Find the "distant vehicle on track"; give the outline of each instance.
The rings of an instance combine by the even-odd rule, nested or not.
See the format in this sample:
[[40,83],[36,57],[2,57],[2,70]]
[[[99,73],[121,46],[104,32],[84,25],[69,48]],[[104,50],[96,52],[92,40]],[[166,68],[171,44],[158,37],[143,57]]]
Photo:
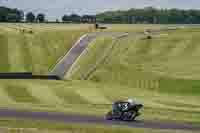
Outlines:
[[138,117],[140,115],[139,110],[144,106],[141,104],[137,103],[130,99],[131,100],[125,101],[118,101],[114,102],[112,106],[112,110],[107,113],[105,117],[107,121],[108,120],[117,120],[128,121],[132,121],[136,119],[136,117]]
[[145,35],[147,35],[151,33],[153,31],[150,29],[145,29],[144,32]]
[[95,29],[106,29],[108,28],[97,23],[95,23]]

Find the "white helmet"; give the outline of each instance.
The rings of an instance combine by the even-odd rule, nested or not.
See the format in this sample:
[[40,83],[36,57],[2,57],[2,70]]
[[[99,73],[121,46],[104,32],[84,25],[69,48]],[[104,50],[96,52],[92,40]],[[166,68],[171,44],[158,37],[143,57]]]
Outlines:
[[128,99],[129,104],[130,103],[134,103],[133,99]]

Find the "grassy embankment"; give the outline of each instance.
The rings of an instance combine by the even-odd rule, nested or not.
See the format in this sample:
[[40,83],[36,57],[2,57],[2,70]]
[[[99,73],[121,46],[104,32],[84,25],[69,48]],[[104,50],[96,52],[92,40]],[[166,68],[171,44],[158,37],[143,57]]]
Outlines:
[[[0,63],[0,72],[29,72],[31,71],[38,74],[43,74],[49,72],[55,64],[72,46],[78,39],[82,35],[88,31],[90,25],[57,25],[51,24],[47,25],[43,24],[42,25],[38,24],[1,24],[0,27],[0,58],[1,62]],[[24,29],[24,32],[21,30]],[[28,32],[32,31],[32,33]]]
[[[199,122],[200,114],[199,116],[200,106],[198,102],[200,93],[199,73],[200,69],[198,61],[200,55],[198,43],[200,41],[199,36],[199,29],[183,29],[164,33],[157,35],[151,40],[141,39],[141,36],[132,36],[123,39],[116,43],[114,48],[109,52],[110,56],[103,63],[99,63],[97,70],[88,77],[93,82],[103,86],[98,90],[100,94],[104,94],[102,98],[111,100],[121,99],[125,99],[129,97],[134,97],[145,104],[145,106],[143,118],[148,119],[160,119]],[[98,61],[97,59],[103,55],[110,44],[108,38],[98,38],[94,45],[90,45],[90,47],[79,59],[75,64],[68,77],[75,79],[81,79],[94,65]],[[91,90],[87,92],[91,94]]]
[[[151,129],[130,128],[126,127],[113,126],[111,127],[107,126],[103,126],[92,124],[94,125],[81,124],[83,125],[77,124],[70,124],[53,122],[41,121],[35,121],[21,120],[8,119],[4,120],[0,120],[0,123],[4,128],[0,128],[0,132],[11,133],[56,133],[101,133],[148,133],[146,132],[151,133],[198,133],[194,131],[170,130],[167,130]],[[8,126],[9,124],[9,128],[6,128]]]

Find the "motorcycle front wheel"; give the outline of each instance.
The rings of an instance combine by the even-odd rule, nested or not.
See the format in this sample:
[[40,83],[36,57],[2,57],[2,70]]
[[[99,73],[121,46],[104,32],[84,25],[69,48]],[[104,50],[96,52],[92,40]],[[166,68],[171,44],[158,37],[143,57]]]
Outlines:
[[113,119],[112,116],[112,111],[111,111],[107,113],[105,117],[106,120],[112,120]]

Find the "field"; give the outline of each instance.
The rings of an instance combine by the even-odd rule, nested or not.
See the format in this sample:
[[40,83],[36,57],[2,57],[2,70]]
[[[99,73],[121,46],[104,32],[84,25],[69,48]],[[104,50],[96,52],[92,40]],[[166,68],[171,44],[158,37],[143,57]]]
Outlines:
[[[73,66],[71,72],[65,77],[73,79],[88,79],[94,83],[103,84],[104,87],[109,84],[112,86],[105,89],[99,89],[100,93],[106,90],[106,98],[110,98],[112,100],[117,99],[126,99],[129,97],[135,98],[142,101],[149,110],[145,109],[144,117],[150,117],[150,120],[154,118],[176,119],[189,121],[195,118],[199,119],[198,113],[200,108],[200,104],[197,102],[200,94],[199,85],[200,87],[198,71],[200,71],[198,61],[200,55],[198,43],[199,41],[199,28],[192,29],[181,29],[176,31],[162,32],[162,33],[153,35],[153,39],[151,40],[144,39],[144,36],[140,35],[131,35],[125,38],[118,40],[113,40],[110,38],[98,38],[86,51]],[[111,45],[115,46],[110,50]],[[89,71],[94,69],[96,71]]]
[[79,26],[73,25],[55,25],[27,24],[0,24],[0,43],[1,41],[0,50],[0,72],[29,72],[31,71],[38,74],[43,74],[49,72],[55,64],[72,46],[79,38],[83,34],[88,32],[90,25],[77,25]]
[[[200,69],[198,61],[200,56],[200,48],[198,45],[199,41],[200,29],[196,28],[188,28],[154,34],[151,40],[145,39],[145,35],[139,34],[135,34],[135,32],[140,32],[147,28],[157,29],[161,27],[167,27],[167,25],[107,25],[109,28],[105,31],[120,32],[131,32],[129,36],[117,40],[113,38],[105,37],[100,37],[95,40],[78,59],[74,64],[72,69],[66,76],[66,80],[62,81],[23,80],[0,80],[0,108],[7,108],[25,110],[46,111],[103,116],[111,108],[110,104],[114,101],[120,99],[134,98],[145,105],[142,111],[142,116],[138,119],[145,120],[160,120],[184,122],[200,123],[200,106],[199,101],[200,90],[199,73]],[[93,31],[90,25],[41,25],[37,24],[33,25],[25,24],[18,25],[10,24],[0,24],[0,60],[1,58],[0,71],[3,72],[32,71],[35,73],[48,73],[55,64],[71,47],[78,38],[85,33]],[[28,31],[32,29],[33,33],[27,33],[19,32],[19,26]],[[146,132],[142,129],[135,130],[123,129],[129,132]],[[13,121],[4,122],[0,120],[0,126],[6,126]],[[107,129],[106,127],[105,132],[119,132],[115,129]],[[97,129],[90,128],[88,132],[96,131]],[[84,133],[87,128],[76,132]],[[160,133],[164,131],[151,131]],[[31,125],[24,127],[33,127]]]
[[[199,110],[199,102],[198,104],[199,97],[197,96],[177,94],[168,94],[159,92],[136,88],[132,88],[124,86],[113,85],[94,83],[86,81],[67,81],[69,82],[57,81],[53,82],[49,81],[31,81],[15,80],[10,81],[1,81],[1,96],[1,100],[0,104],[2,108],[15,108],[21,110],[28,110],[57,112],[61,112],[77,114],[82,114],[103,116],[110,108],[110,104],[117,99],[125,99],[131,97],[133,97],[144,103],[145,107],[143,111],[143,115],[138,119],[153,120],[172,120],[182,122],[188,122],[199,123],[199,117],[200,119]],[[112,93],[114,88],[118,93]]]
[[[62,123],[48,122],[34,121],[20,120],[11,119],[7,120],[1,120],[0,123],[5,126],[4,128],[0,128],[0,132],[11,133],[55,133],[99,133],[125,133],[123,132],[130,133],[174,133],[198,133],[196,132],[185,131],[177,130],[175,131],[171,130],[167,130],[143,129],[137,128],[139,129],[132,129],[127,127],[111,126],[113,127],[95,125],[95,124],[91,126],[92,125],[83,124],[85,125],[75,124],[68,124]],[[6,127],[9,123],[10,127],[11,128],[6,128]],[[20,121],[20,125],[19,123]]]
[[164,25],[154,24],[150,25],[149,23],[149,25],[145,24],[132,24],[134,25],[126,24],[103,24],[101,25],[106,27],[108,28],[104,30],[100,30],[98,31],[111,32],[142,32],[147,29],[152,29],[157,30],[162,28],[171,27],[177,27],[177,25]]

